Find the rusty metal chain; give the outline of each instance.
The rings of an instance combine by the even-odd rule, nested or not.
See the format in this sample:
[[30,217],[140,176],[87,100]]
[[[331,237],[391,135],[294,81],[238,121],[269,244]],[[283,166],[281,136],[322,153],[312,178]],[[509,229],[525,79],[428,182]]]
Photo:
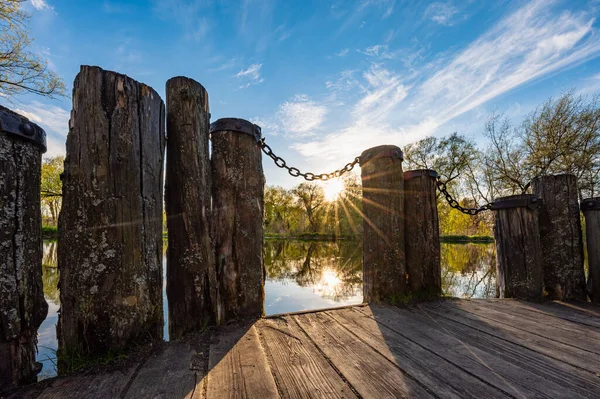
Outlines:
[[309,172],[304,173],[295,167],[288,166],[285,160],[273,153],[271,146],[267,145],[265,139],[263,138],[258,141],[259,146],[266,155],[270,157],[279,168],[286,169],[291,176],[296,177],[301,177],[308,181],[312,181],[316,180],[325,181],[342,176],[344,173],[349,172],[358,164],[360,165],[360,158],[356,157],[353,161],[348,163],[342,168],[330,173],[316,174]]
[[436,184],[438,189],[444,196],[447,201],[452,208],[456,209],[461,212],[468,215],[474,216],[484,211],[492,209],[493,204],[491,203],[486,204],[478,208],[465,208],[460,205],[457,200],[453,198],[451,194],[448,191],[445,183],[441,181],[439,177],[436,180]]

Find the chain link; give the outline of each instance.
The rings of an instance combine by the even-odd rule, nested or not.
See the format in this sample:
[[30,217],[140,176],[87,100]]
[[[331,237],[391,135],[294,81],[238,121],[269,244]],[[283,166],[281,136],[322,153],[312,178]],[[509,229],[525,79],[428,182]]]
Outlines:
[[492,204],[490,203],[484,205],[478,208],[466,208],[462,207],[456,199],[454,199],[448,191],[445,183],[441,181],[439,177],[436,180],[436,184],[438,189],[444,196],[447,201],[452,208],[456,209],[461,212],[468,215],[474,216],[484,211],[488,210],[492,208]]
[[[258,143],[263,152],[272,159],[278,168],[286,169],[291,176],[296,177],[301,177],[308,181],[312,181],[316,180],[325,181],[342,176],[345,172],[350,172],[357,164],[360,165],[360,158],[356,157],[353,161],[348,163],[342,168],[331,173],[317,174],[309,172],[303,173],[298,168],[288,166],[285,160],[274,153],[271,148],[266,142],[263,137]],[[473,216],[492,208],[492,204],[489,203],[478,208],[463,208],[456,199],[454,199],[448,191],[446,184],[437,177],[436,182],[437,187],[451,207],[465,214]]]
[[288,166],[285,160],[273,153],[272,148],[268,145],[263,137],[258,143],[263,152],[273,160],[276,166],[283,169],[286,169],[291,176],[296,177],[301,177],[308,181],[312,181],[316,180],[325,181],[342,176],[344,173],[349,172],[358,164],[360,165],[360,158],[356,157],[353,161],[348,163],[342,168],[330,173],[316,174],[309,172],[303,173],[297,168]]

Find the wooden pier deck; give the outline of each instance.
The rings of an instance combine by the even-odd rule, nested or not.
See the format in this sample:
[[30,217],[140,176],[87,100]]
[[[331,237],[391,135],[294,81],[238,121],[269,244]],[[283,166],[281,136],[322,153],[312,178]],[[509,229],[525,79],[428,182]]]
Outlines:
[[368,305],[266,318],[253,323],[237,324],[214,330],[200,339],[168,343],[137,364],[111,373],[61,378],[21,393],[21,397],[58,398],[318,398],[501,398],[600,398],[600,307],[589,304],[546,303],[536,304],[514,300],[444,300],[401,308]]

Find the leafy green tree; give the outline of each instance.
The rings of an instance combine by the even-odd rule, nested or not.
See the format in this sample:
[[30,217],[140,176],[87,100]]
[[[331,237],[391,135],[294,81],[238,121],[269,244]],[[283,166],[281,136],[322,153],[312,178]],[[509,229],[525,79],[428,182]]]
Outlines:
[[325,201],[325,197],[323,187],[316,183],[312,182],[305,182],[298,185],[292,192],[297,197],[297,201],[305,211],[307,216],[311,232],[315,233],[319,232],[322,220],[320,217],[324,207]]
[[64,169],[64,157],[60,156],[43,159],[41,173],[41,197],[42,211],[50,215],[52,225],[56,225],[62,202],[62,181],[60,176]]
[[65,95],[65,85],[58,75],[48,68],[48,62],[40,56],[30,51],[32,41],[28,32],[28,23],[31,16],[22,9],[23,0],[1,0],[0,5],[0,93],[9,98],[26,93],[31,93],[52,98]]

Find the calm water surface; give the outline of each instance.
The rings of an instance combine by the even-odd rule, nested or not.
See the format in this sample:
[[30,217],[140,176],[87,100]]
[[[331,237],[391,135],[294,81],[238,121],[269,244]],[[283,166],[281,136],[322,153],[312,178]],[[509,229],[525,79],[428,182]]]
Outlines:
[[[357,241],[323,242],[311,242],[271,240],[265,242],[265,263],[267,274],[265,285],[265,311],[267,315],[288,312],[362,303],[362,244]],[[442,281],[444,293],[456,297],[490,297],[495,295],[495,248],[493,244],[441,244],[442,264]],[[58,317],[59,302],[57,260],[57,245],[55,241],[45,241],[44,246],[43,275],[44,293],[49,306],[48,316],[40,328],[38,345],[39,351],[38,360],[44,364],[40,379],[56,376],[56,370],[54,365],[57,343],[55,327]],[[165,317],[165,338],[168,339],[167,323],[168,317],[165,287],[163,283],[163,293]]]

